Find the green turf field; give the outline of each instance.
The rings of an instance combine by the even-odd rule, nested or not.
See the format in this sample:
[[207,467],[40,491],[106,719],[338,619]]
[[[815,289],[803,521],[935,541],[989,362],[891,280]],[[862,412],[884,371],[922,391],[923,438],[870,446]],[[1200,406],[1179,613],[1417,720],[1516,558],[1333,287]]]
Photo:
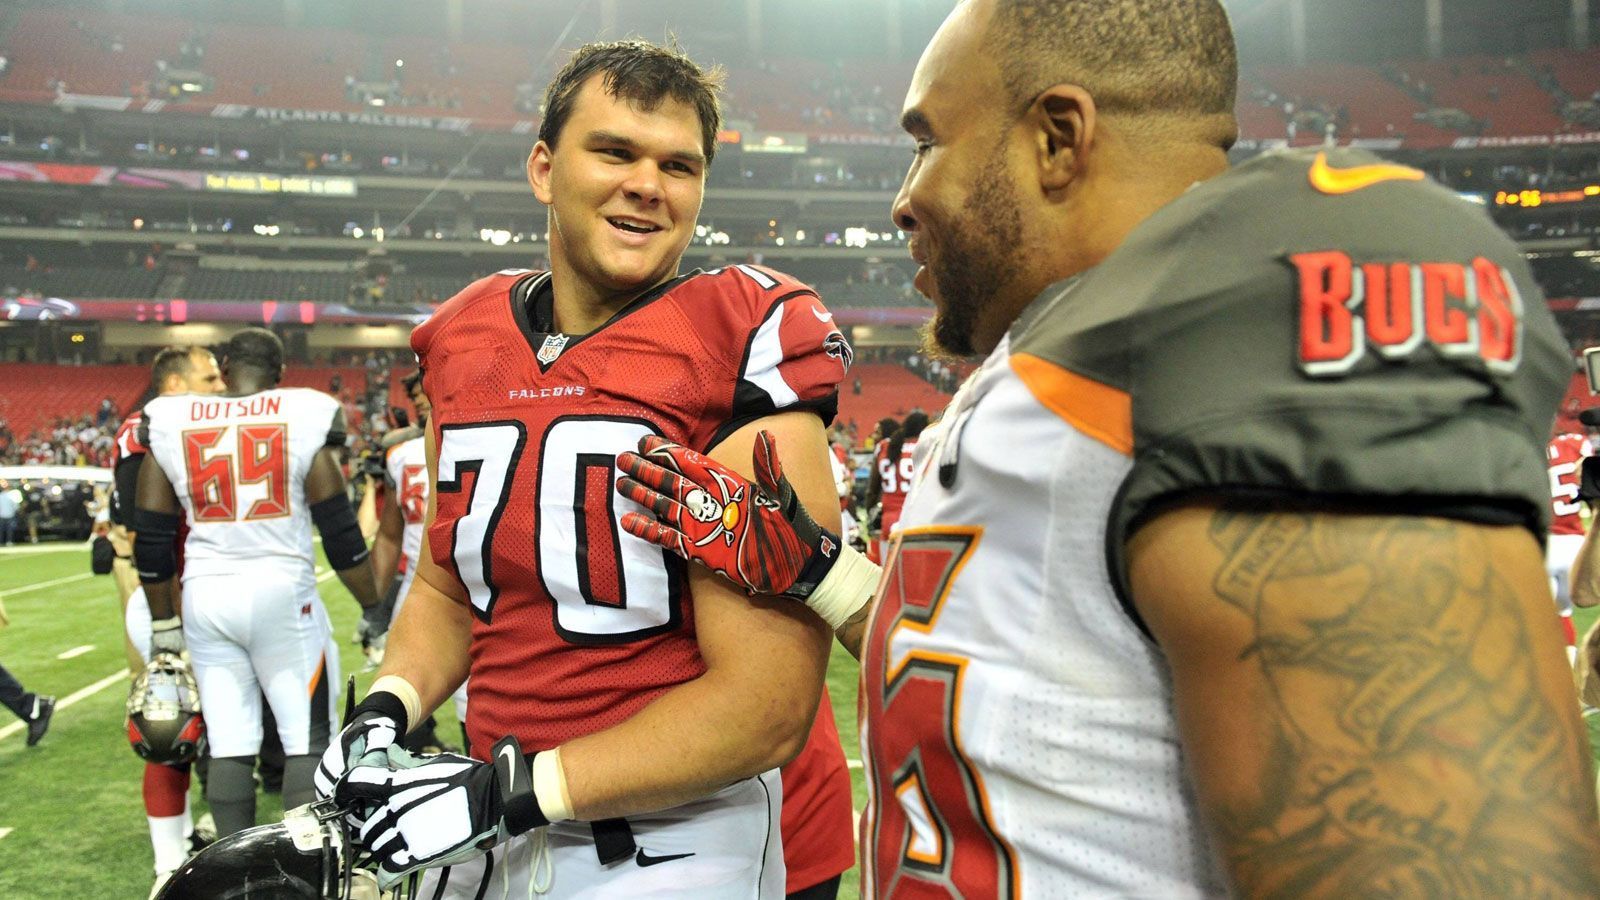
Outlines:
[[[151,854],[140,794],[143,763],[129,750],[123,728],[126,687],[119,606],[111,578],[90,576],[87,550],[81,546],[46,552],[0,552],[0,592],[13,624],[0,632],[0,662],[30,690],[55,695],[61,702],[48,734],[36,748],[26,748],[21,730],[0,738],[0,900],[145,900],[151,883]],[[342,670],[356,675],[361,693],[373,676],[361,673],[360,648],[348,642],[360,612],[336,578],[328,577],[319,585],[341,642]],[[856,663],[841,650],[830,665],[829,683],[847,756],[858,756],[855,721]],[[264,823],[281,816],[281,802],[276,795],[261,796],[257,818]],[[865,800],[859,767],[852,770],[858,807]],[[856,896],[855,872],[847,875],[842,896]],[[204,809],[197,782],[190,793],[197,814]],[[0,710],[0,729],[17,723],[8,711]],[[64,703],[80,690],[86,693],[69,706]],[[448,726],[439,731],[447,738],[458,734]],[[66,660],[57,657],[78,650]]]
[[[62,700],[48,736],[34,749],[25,748],[22,732],[0,738],[0,900],[144,900],[150,886],[150,851],[140,796],[141,764],[123,738],[123,704],[127,693],[116,590],[109,577],[89,576],[88,552],[82,546],[50,552],[0,553],[0,593],[14,624],[0,633],[0,661],[31,690],[55,695]],[[857,669],[853,659],[836,651],[829,670],[829,687],[847,756],[853,760],[859,755],[855,722]],[[334,578],[320,585],[341,641],[353,633],[359,610]],[[343,671],[357,673],[361,691],[372,677],[360,674],[360,649],[346,641],[341,644]],[[262,796],[257,814],[264,823],[282,812],[277,796]],[[857,809],[865,801],[861,768],[852,766]],[[841,897],[856,896],[856,872],[847,873]],[[1578,610],[1580,635],[1600,610]],[[1600,747],[1600,716],[1589,719],[1591,735]],[[8,713],[0,712],[0,730],[16,722]],[[203,809],[197,784],[191,794],[196,809]]]

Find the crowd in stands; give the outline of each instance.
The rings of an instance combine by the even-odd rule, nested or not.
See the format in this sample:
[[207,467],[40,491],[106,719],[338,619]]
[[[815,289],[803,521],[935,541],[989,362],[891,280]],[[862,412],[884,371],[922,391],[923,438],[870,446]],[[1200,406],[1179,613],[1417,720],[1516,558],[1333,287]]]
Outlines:
[[49,428],[32,431],[19,439],[5,418],[0,417],[0,465],[50,465],[106,467],[112,463],[116,431],[121,423],[121,412],[113,400],[107,397],[92,415],[59,416]]

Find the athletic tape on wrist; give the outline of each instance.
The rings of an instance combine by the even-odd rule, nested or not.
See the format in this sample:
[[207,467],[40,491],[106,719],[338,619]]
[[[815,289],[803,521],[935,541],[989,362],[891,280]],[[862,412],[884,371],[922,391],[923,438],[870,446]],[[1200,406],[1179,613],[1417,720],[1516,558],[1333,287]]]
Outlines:
[[368,693],[386,692],[398,697],[405,708],[408,723],[419,723],[422,715],[420,697],[415,687],[403,677],[391,674],[382,676],[375,680]]
[[882,570],[853,548],[846,546],[841,549],[839,559],[818,586],[805,601],[835,631],[843,625],[871,600]]
[[541,810],[551,823],[575,818],[558,749],[536,753],[532,758],[531,773],[535,797]]

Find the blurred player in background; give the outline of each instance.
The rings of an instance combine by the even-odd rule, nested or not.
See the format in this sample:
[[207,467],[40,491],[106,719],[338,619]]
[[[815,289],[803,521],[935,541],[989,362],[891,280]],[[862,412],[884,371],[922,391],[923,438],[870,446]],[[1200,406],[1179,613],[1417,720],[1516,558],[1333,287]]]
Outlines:
[[[0,703],[25,723],[27,727],[26,746],[33,747],[40,741],[48,729],[56,706],[56,698],[27,691],[19,681],[4,667],[0,665]],[[0,605],[0,629],[9,623],[4,610]]]
[[1553,515],[1546,547],[1546,565],[1559,614],[1570,664],[1576,665],[1578,652],[1577,639],[1573,618],[1572,568],[1584,540],[1586,529],[1583,517],[1584,505],[1580,498],[1580,470],[1583,459],[1594,453],[1590,440],[1582,434],[1567,432],[1555,435],[1548,444],[1547,451]]
[[[130,680],[136,677],[149,660],[149,615],[147,602],[131,560],[136,533],[132,530],[139,469],[148,451],[140,441],[143,403],[121,423],[116,435],[112,461],[115,483],[110,510],[112,526],[108,534],[116,553],[112,574],[119,594]],[[198,844],[188,802],[192,766],[144,763],[142,796],[153,852],[154,894]],[[183,394],[212,396],[226,389],[212,352],[200,346],[165,347],[154,357],[147,399]],[[201,842],[212,836],[214,828],[206,827]]]
[[[284,367],[282,341],[264,328],[247,328],[234,335],[223,349],[222,370],[228,393],[220,397],[162,396],[146,404],[138,442],[149,449],[139,471],[135,515],[137,568],[150,605],[152,652],[190,652],[203,703],[212,753],[206,792],[221,837],[254,825],[256,794],[251,772],[261,741],[262,695],[273,710],[287,758],[283,789],[286,809],[312,800],[312,771],[331,733],[340,670],[313,571],[312,523],[320,530],[328,561],[365,611],[380,607],[367,551],[346,493],[338,456],[345,442],[344,412],[336,400],[315,390],[277,388]],[[184,618],[176,617],[174,540],[184,523],[182,590]],[[388,626],[366,615],[369,628],[380,633]]]
[[[397,430],[398,439],[391,444],[386,439],[384,489],[385,499],[372,557],[381,596],[393,596],[391,623],[397,619],[415,574],[422,545],[429,490],[424,434],[432,407],[422,386],[422,374],[419,370],[406,376],[402,381],[415,411],[415,426]],[[404,737],[402,744],[411,752],[440,752],[443,746],[435,731],[434,715],[426,717]],[[452,695],[463,741],[462,746],[470,749],[466,737],[467,683],[463,682]],[[381,645],[373,656],[381,664],[383,652]]]
[[880,532],[884,480],[876,462],[900,427],[900,422],[891,417],[883,417],[869,435],[866,442],[872,453],[868,468],[868,480],[864,496],[864,512],[866,517],[867,553],[872,560],[882,562],[876,540]]
[[883,560],[887,558],[886,548],[898,523],[912,481],[913,458],[919,437],[928,424],[928,415],[920,410],[913,410],[891,435],[875,448],[873,463],[881,490],[879,500],[878,529],[874,536],[875,559]]

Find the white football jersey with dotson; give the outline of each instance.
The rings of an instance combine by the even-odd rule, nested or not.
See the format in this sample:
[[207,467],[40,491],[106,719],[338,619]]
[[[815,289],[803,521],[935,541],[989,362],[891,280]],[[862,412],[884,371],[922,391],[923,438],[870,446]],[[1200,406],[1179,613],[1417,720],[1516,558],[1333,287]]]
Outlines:
[[310,512],[304,484],[316,453],[326,446],[342,446],[345,438],[343,411],[337,400],[316,390],[297,388],[275,388],[242,397],[183,395],[155,398],[145,408],[142,441],[169,479],[183,507],[190,530],[186,541],[184,578],[213,574],[232,574],[247,564],[295,562],[310,569],[314,562]]

